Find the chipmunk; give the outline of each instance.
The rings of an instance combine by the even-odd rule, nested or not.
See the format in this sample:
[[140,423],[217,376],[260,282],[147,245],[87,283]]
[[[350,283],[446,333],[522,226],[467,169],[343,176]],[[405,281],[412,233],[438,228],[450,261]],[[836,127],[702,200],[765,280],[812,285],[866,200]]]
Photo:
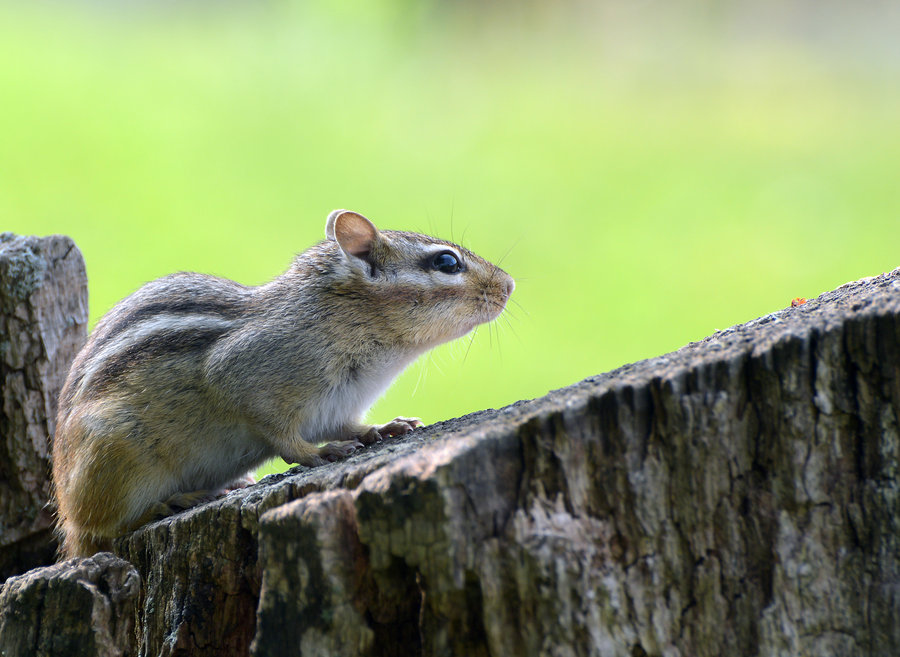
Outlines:
[[499,268],[458,245],[421,234],[377,229],[371,221],[353,211],[335,210],[326,219],[325,240],[296,256],[288,270],[267,284],[252,288],[226,279],[194,273],[177,273],[149,282],[111,309],[101,320],[74,361],[61,392],[53,454],[53,478],[64,557],[88,555],[110,546],[111,539],[149,522],[211,498],[272,456],[313,467],[335,460],[384,437],[405,434],[422,424],[417,418],[399,417],[384,425],[363,425],[359,419],[405,367],[426,351],[499,316],[515,287],[513,279]]

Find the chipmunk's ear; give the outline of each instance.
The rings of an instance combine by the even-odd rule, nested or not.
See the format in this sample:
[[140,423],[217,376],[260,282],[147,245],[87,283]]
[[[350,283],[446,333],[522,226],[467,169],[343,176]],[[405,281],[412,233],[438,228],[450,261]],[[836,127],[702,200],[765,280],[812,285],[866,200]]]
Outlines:
[[325,234],[327,239],[337,242],[341,249],[348,255],[364,259],[369,255],[373,244],[380,234],[373,223],[360,214],[346,210],[335,210],[329,214],[326,224]]

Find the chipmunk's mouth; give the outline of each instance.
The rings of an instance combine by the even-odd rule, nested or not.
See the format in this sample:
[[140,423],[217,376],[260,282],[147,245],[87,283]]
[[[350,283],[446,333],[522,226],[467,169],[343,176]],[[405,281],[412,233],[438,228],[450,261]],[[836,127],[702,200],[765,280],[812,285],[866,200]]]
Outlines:
[[490,280],[478,292],[459,298],[457,309],[453,311],[452,320],[446,322],[439,328],[440,336],[437,343],[443,342],[463,337],[480,325],[488,323],[498,318],[503,312],[516,285],[511,278],[507,277],[501,281]]
[[497,299],[488,299],[483,301],[481,316],[479,318],[479,324],[493,321],[501,315],[506,306],[506,299],[499,300]]
[[499,286],[493,286],[489,289],[483,290],[480,300],[481,302],[481,311],[477,322],[472,326],[492,321],[498,317],[504,311],[512,293],[516,287],[513,279],[507,277]]

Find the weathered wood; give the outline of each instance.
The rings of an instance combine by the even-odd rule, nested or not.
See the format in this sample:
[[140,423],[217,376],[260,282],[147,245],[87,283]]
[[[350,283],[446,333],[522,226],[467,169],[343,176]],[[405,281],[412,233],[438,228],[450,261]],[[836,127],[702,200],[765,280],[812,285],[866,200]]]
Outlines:
[[70,238],[57,235],[44,238],[14,236],[3,232],[0,236],[0,580],[38,565],[52,563],[56,546],[50,534],[51,514],[44,508],[50,497],[50,438],[54,431],[58,395],[70,363],[86,339],[87,313],[87,283],[83,257]]
[[72,656],[127,657],[134,654],[134,613],[140,590],[140,577],[133,566],[109,553],[100,553],[91,558],[76,559],[51,566],[34,569],[23,575],[9,578],[0,589],[0,653],[5,657],[51,657]]
[[345,461],[313,469],[299,467],[118,539],[115,551],[137,567],[143,581],[133,647],[142,655],[598,655],[618,657],[736,655],[896,655],[900,646],[900,270],[840,287],[808,303],[723,331],[665,356],[635,363],[537,399],[445,422],[366,448]]
[[668,355],[627,366],[535,400],[442,423],[370,448],[342,463],[314,469],[298,468],[179,516],[147,527],[119,541],[117,550],[144,574],[146,596],[140,615],[144,654],[463,655],[895,655],[900,647],[900,430],[900,275],[900,271],[847,285],[810,302],[716,334]]

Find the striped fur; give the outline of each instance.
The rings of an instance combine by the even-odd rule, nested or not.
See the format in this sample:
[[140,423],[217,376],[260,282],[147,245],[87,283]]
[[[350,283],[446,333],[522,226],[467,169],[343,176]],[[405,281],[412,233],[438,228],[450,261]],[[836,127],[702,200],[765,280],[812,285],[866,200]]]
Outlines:
[[[267,284],[254,288],[211,276],[183,272],[152,281],[118,304],[101,320],[73,364],[61,394],[54,450],[54,479],[65,552],[70,557],[107,545],[109,540],[166,511],[166,500],[202,499],[273,456],[309,465],[350,452],[373,428],[359,423],[366,410],[408,364],[429,348],[462,335],[500,314],[514,285],[504,272],[462,247],[427,236],[397,231],[378,231],[360,215],[337,216],[337,235],[297,256],[288,271]],[[450,252],[465,265],[462,274],[448,274],[428,267],[435,253]],[[337,442],[316,448],[319,441]]]

